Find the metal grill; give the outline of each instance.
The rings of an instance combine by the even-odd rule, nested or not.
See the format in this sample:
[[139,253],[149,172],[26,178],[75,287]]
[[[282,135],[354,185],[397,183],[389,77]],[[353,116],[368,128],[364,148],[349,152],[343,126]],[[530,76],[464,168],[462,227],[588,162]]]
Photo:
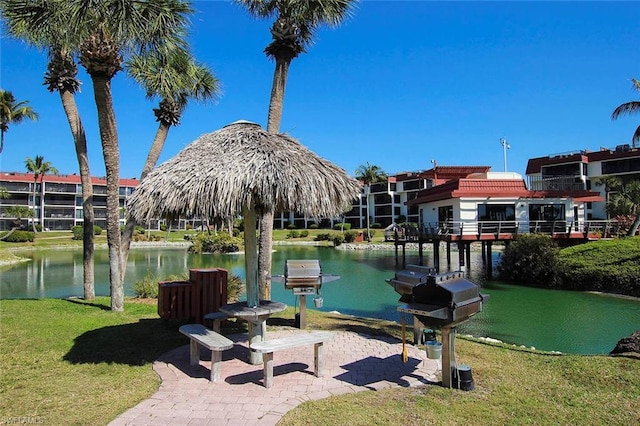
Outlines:
[[[468,390],[473,388],[470,367],[456,364],[455,355],[455,326],[465,321],[482,310],[483,302],[489,296],[480,293],[478,285],[464,278],[463,273],[459,271],[441,274],[437,274],[435,269],[416,265],[410,265],[405,269],[396,273],[394,278],[386,280],[400,296],[400,302],[406,303],[398,307],[399,312],[414,315],[414,342],[418,343],[418,337],[423,326],[440,329],[442,337],[442,372],[443,386],[452,387],[456,378],[458,387]],[[461,379],[463,370],[467,376],[467,383],[461,387]]]

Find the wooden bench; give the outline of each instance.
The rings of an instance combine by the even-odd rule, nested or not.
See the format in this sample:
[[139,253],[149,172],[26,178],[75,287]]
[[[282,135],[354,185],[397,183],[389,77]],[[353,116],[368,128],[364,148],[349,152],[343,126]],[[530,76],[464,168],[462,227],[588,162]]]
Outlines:
[[314,344],[314,373],[316,377],[322,377],[323,363],[323,343],[333,338],[333,333],[324,331],[316,331],[314,332],[302,333],[282,338],[251,343],[250,346],[251,350],[263,354],[264,372],[264,387],[271,388],[273,381],[273,352],[294,348],[300,346]]
[[200,324],[188,324],[180,327],[178,331],[190,338],[190,365],[198,365],[200,360],[200,345],[211,350],[211,365],[210,380],[213,382],[219,380],[220,376],[222,360],[222,351],[232,348],[234,344],[231,340],[211,330]]
[[221,322],[229,318],[230,317],[226,314],[222,312],[211,312],[213,313],[209,313],[204,316],[204,320],[209,320],[213,322],[213,326],[212,328],[214,332],[219,333],[220,333],[220,330]]

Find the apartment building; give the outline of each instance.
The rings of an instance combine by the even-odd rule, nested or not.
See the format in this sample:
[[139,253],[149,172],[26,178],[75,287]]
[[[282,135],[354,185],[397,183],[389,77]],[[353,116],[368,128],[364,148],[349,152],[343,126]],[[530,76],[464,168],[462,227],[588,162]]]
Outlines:
[[[419,210],[417,205],[408,206],[407,202],[415,199],[420,191],[452,180],[461,178],[473,173],[487,173],[491,168],[487,166],[437,166],[430,170],[411,172],[404,172],[389,176],[387,181],[371,184],[367,194],[364,187],[360,196],[353,200],[351,207],[343,216],[329,219],[324,219],[319,223],[319,227],[331,227],[336,223],[350,223],[353,228],[365,228],[368,214],[370,223],[383,228],[395,223],[404,221],[418,223],[419,219]],[[286,212],[275,216],[274,227],[282,229],[293,223],[298,228],[306,228],[310,224],[315,222],[313,218],[306,218],[290,212]]]
[[[9,197],[5,199],[0,199],[0,230],[6,230],[11,229],[16,218],[10,216],[7,212],[7,208],[11,206],[22,206],[31,208],[35,205],[35,211],[34,217],[37,224],[41,224],[43,228],[51,230],[70,230],[73,226],[82,224],[83,220],[82,197],[82,188],[80,176],[75,174],[67,175],[50,175],[40,176],[36,182],[33,174],[10,172],[0,172],[0,187],[5,188],[8,193]],[[96,225],[106,229],[106,179],[93,177],[92,179],[94,194],[93,202]],[[131,194],[138,183],[138,179],[121,179],[119,191],[120,197],[120,206],[124,207],[126,197]],[[124,212],[121,212],[121,219],[124,224]],[[35,203],[33,201],[34,187],[35,185]]]
[[[598,179],[604,177],[615,176],[630,180],[640,179],[640,148],[632,148],[628,143],[611,148],[602,147],[597,151],[582,150],[556,154],[530,159],[527,165],[526,173],[529,189],[542,191],[549,190],[589,190],[597,192],[606,200],[607,194],[604,186],[597,183]],[[587,203],[586,210],[587,220],[606,219],[606,202]]]
[[[436,166],[428,170],[401,173],[389,176],[387,181],[372,184],[366,194],[364,189],[343,216],[322,219],[318,226],[327,228],[341,222],[350,223],[353,228],[365,228],[368,215],[370,223],[383,228],[400,221],[421,223],[419,205],[411,202],[417,197],[419,192],[445,183],[465,178],[473,174],[490,174],[490,166]],[[607,195],[603,186],[596,183],[598,178],[606,176],[619,176],[625,179],[640,179],[640,148],[633,148],[628,145],[620,145],[613,148],[601,148],[597,151],[581,150],[529,159],[526,171],[529,191],[596,191],[605,199]],[[80,177],[76,175],[47,175],[34,182],[33,174],[0,172],[0,187],[6,188],[10,198],[0,200],[0,230],[10,229],[14,219],[5,213],[6,207],[18,205],[31,207],[34,184],[36,196],[36,222],[51,230],[66,230],[81,223],[83,218]],[[93,178],[95,221],[98,226],[106,227],[106,182],[104,178]],[[315,218],[308,218],[289,211],[275,214],[274,228],[283,229],[292,224],[301,229],[317,222]],[[585,211],[587,220],[606,219],[606,202],[586,202]],[[139,181],[135,179],[120,179],[120,204],[124,208],[125,198],[132,193]],[[201,219],[179,218],[170,226],[183,230],[188,224],[194,227],[201,226]],[[153,220],[147,226],[157,230],[163,221]],[[121,219],[124,223],[124,214]]]

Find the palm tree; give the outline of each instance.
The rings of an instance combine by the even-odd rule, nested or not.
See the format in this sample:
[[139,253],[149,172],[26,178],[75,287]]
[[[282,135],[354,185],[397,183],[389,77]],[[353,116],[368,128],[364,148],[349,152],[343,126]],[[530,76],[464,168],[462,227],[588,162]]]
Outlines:
[[607,195],[607,201],[606,210],[609,215],[628,215],[634,217],[632,224],[627,233],[628,237],[636,235],[640,226],[640,180],[636,179],[626,181],[616,176],[607,176],[594,181],[598,185],[604,185]]
[[[631,115],[640,112],[640,101],[632,101],[619,105],[613,112],[611,116],[612,120],[615,120],[621,116],[626,115]],[[640,126],[638,126],[634,133],[632,137],[632,147],[635,148],[637,143],[640,141]],[[631,79],[633,87],[638,91],[640,91],[640,80],[635,79]]]
[[8,130],[10,124],[23,122],[26,119],[37,120],[38,114],[28,105],[28,101],[22,101],[18,102],[15,98],[12,92],[0,89],[0,155],[3,151],[4,143],[4,135]]
[[37,155],[34,159],[27,157],[25,161],[25,166],[26,170],[34,174],[34,179],[32,195],[34,215],[32,221],[32,225],[34,233],[37,233],[35,224],[36,200],[36,187],[39,179],[41,184],[40,189],[42,194],[42,179],[47,173],[58,174],[58,170],[48,161],[44,161],[44,157]]
[[[156,164],[164,145],[171,126],[179,126],[181,117],[189,101],[207,102],[217,99],[220,94],[220,89],[218,80],[206,66],[196,62],[186,50],[179,49],[164,55],[153,52],[147,55],[136,55],[129,60],[126,67],[130,76],[145,88],[148,99],[161,98],[158,107],[153,110],[159,125],[140,176],[140,181],[151,171]],[[136,224],[132,216],[128,216],[125,230],[122,235],[121,264],[126,265],[131,240]],[[123,280],[126,268],[123,268]]]
[[30,26],[30,31],[48,28],[49,23],[65,22],[64,27],[69,42],[79,54],[80,62],[86,70],[92,81],[107,182],[107,205],[106,214],[110,272],[111,296],[111,310],[123,311],[124,295],[120,257],[121,242],[119,224],[119,144],[110,82],[122,68],[124,58],[134,52],[140,54],[166,46],[186,46],[186,29],[192,9],[187,1],[179,0],[49,0],[46,4],[38,14],[24,14]]
[[[15,219],[13,222],[14,227],[13,227],[12,231],[21,227],[21,222],[23,218],[29,218],[33,217],[33,210],[27,207],[23,206],[10,206],[5,208],[4,213],[9,217],[14,217]],[[5,238],[10,234],[5,234],[1,239]]]
[[47,7],[55,7],[52,2],[42,2],[26,4],[21,0],[5,0],[2,4],[2,9],[9,31],[13,36],[39,48],[47,49],[49,61],[43,82],[50,92],[57,91],[67,118],[73,138],[82,186],[83,212],[83,284],[85,300],[93,300],[95,296],[94,275],[94,231],[93,188],[90,170],[85,132],[75,99],[75,93],[79,91],[80,83],[77,77],[77,66],[71,53],[74,49],[73,40],[69,40],[69,34],[65,26],[66,17],[49,10],[46,14],[51,17],[44,26],[32,18],[45,14]]
[[[271,27],[272,42],[263,50],[267,57],[275,61],[275,67],[269,105],[267,131],[278,134],[281,121],[285,89],[290,63],[312,44],[316,32],[323,24],[335,28],[346,18],[352,15],[356,2],[355,0],[321,0],[311,1],[289,0],[234,0],[247,9],[251,15],[260,18],[276,18]],[[274,217],[274,211],[264,212],[260,224],[259,257],[258,273],[262,299],[270,299],[271,291],[272,236]]]
[[364,186],[365,200],[367,212],[366,218],[367,234],[367,241],[370,241],[370,206],[369,197],[371,184],[386,181],[387,177],[386,173],[377,165],[371,165],[368,161],[367,163],[358,167],[355,172],[355,178],[363,182]]

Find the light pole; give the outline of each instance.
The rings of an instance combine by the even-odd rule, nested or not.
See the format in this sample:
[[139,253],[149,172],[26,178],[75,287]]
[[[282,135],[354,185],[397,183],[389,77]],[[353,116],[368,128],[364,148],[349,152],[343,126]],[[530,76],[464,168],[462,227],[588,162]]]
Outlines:
[[504,170],[505,173],[507,170],[507,149],[510,149],[510,145],[507,142],[505,138],[500,138],[500,144],[502,145],[503,149]]

